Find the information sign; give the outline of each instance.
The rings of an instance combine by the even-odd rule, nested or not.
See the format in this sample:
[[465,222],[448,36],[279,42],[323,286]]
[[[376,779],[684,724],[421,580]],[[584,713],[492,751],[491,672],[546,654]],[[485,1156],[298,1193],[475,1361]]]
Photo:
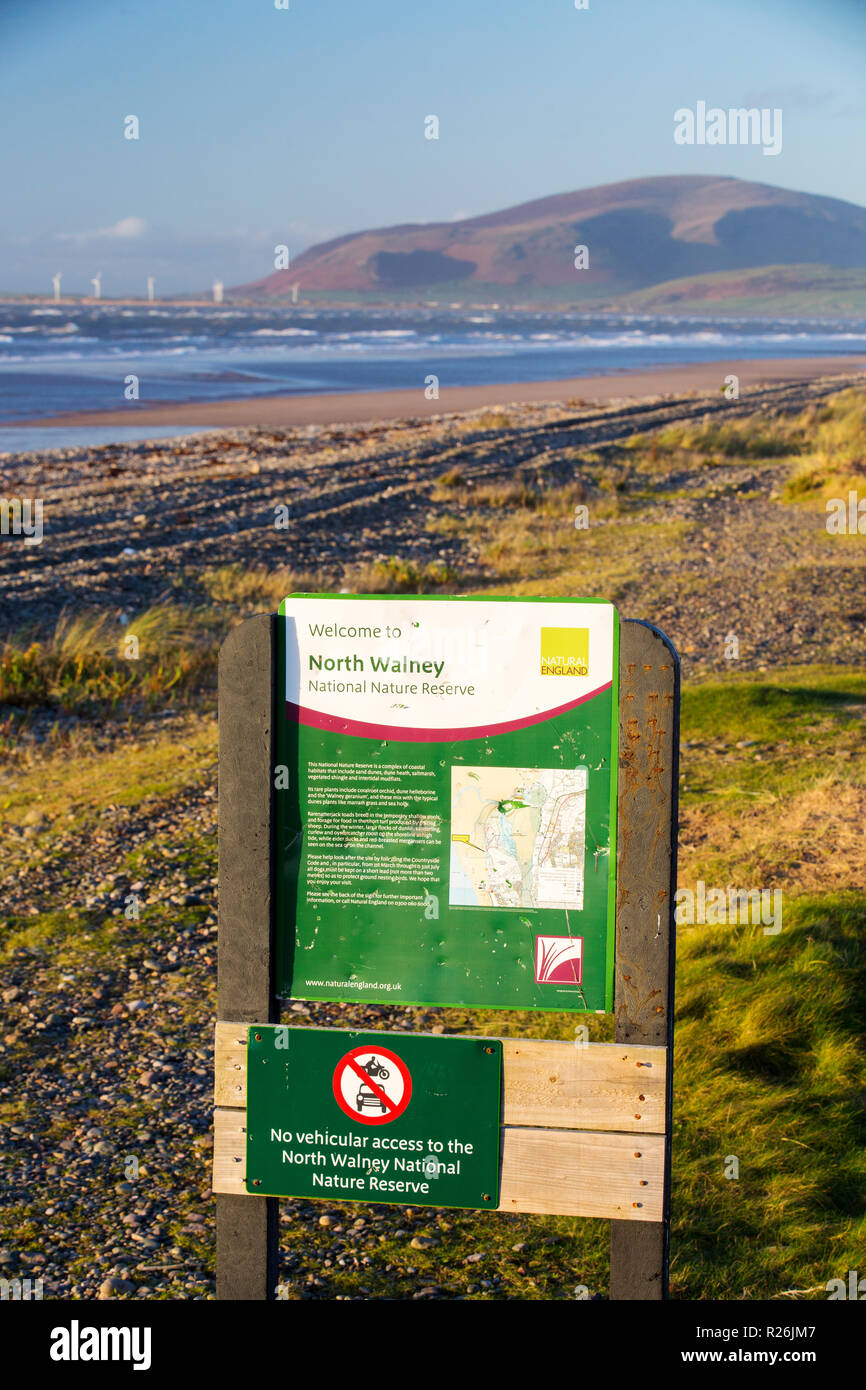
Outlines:
[[496,1040],[263,1026],[249,1027],[247,1051],[246,1191],[252,1194],[491,1209],[498,1205],[502,1044]]
[[618,692],[618,618],[613,604],[592,600],[430,598],[298,595],[282,603],[278,653],[277,882],[277,980],[283,997],[587,1011],[612,1009]]

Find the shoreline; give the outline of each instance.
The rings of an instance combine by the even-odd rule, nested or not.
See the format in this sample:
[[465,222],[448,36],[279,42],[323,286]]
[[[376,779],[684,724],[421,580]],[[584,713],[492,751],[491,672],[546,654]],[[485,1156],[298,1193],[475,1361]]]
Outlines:
[[426,400],[423,388],[251,397],[240,400],[149,405],[132,404],[123,409],[71,412],[49,418],[0,422],[0,429],[66,429],[80,427],[126,428],[168,427],[222,430],[255,427],[288,428],[299,426],[353,424],[370,421],[424,418],[511,404],[576,400],[587,406],[676,394],[721,392],[726,376],[737,375],[741,389],[768,384],[795,383],[833,376],[866,372],[866,356],[854,352],[849,356],[722,361],[619,371],[600,375],[531,382],[447,387],[436,400]]

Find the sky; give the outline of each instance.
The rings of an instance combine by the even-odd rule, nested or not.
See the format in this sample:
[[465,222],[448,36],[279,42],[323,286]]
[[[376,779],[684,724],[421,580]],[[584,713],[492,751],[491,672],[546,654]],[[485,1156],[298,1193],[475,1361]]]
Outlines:
[[[0,292],[50,292],[52,275],[61,271],[63,292],[89,294],[91,276],[101,273],[103,296],[144,294],[147,275],[155,276],[157,294],[202,291],[219,277],[228,288],[272,273],[275,245],[287,245],[292,256],[318,241],[370,226],[457,219],[568,190],[664,173],[718,173],[866,204],[866,0],[590,0],[578,11],[573,0],[287,0],[177,0],[0,0]],[[724,108],[745,105],[782,109],[782,152],[767,157],[760,147],[677,145],[673,138],[675,110],[702,102]],[[425,139],[427,116],[438,116],[439,140]],[[124,138],[126,117],[138,117],[138,140]]]

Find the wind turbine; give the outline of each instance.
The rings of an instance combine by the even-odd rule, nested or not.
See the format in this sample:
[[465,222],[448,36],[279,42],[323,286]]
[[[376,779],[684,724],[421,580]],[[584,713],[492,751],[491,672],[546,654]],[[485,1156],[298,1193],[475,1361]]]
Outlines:
[[93,287],[93,297],[98,301],[101,297],[101,272],[98,272],[91,282]]
[[62,273],[58,272],[52,277],[52,281],[54,292],[54,298],[55,302],[60,301],[61,295],[60,287],[62,275]]

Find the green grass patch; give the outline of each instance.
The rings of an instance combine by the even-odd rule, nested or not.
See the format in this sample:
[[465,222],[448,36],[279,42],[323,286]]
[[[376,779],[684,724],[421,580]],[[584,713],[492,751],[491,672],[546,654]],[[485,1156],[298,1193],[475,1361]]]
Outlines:
[[[816,783],[816,777],[841,770],[846,777],[856,776],[866,755],[862,739],[862,722],[866,706],[866,677],[863,672],[817,667],[788,672],[756,673],[727,682],[713,681],[685,687],[682,698],[682,740],[699,747],[683,749],[686,805],[753,794],[774,802]],[[721,751],[727,755],[723,761],[712,755]]]
[[461,576],[454,567],[443,561],[431,561],[421,565],[404,557],[392,556],[385,560],[380,560],[348,569],[344,576],[344,586],[351,593],[397,593],[418,594],[434,592],[454,592],[461,584]]
[[687,739],[702,737],[719,741],[748,738],[769,743],[784,738],[792,742],[809,738],[816,719],[829,718],[847,724],[859,711],[853,707],[866,704],[866,672],[832,667],[801,667],[790,670],[749,673],[728,681],[709,681],[686,686],[682,696],[682,736]]
[[0,651],[0,702],[20,708],[40,707],[101,716],[122,706],[162,707],[214,681],[218,635],[203,616],[177,606],[163,605],[150,608],[123,627],[114,615],[103,613],[61,617],[50,637],[32,640],[9,638]]
[[808,445],[808,451],[782,487],[782,497],[786,502],[819,504],[830,498],[847,499],[850,490],[866,495],[866,392],[850,389],[833,396],[820,406],[810,408],[800,419]]
[[284,597],[294,592],[314,592],[324,587],[321,573],[286,569],[270,570],[262,566],[243,566],[234,564],[219,567],[190,577],[200,584],[213,604],[244,616],[256,613],[276,611]]
[[[866,894],[801,899],[787,907],[782,933],[766,938],[757,927],[681,927],[678,945],[672,1267],[675,1291],[693,1298],[777,1298],[790,1289],[822,1291],[827,1280],[859,1266],[866,1232],[866,1061],[863,1046],[866,991]],[[739,1178],[725,1178],[727,1157],[738,1159]]]
[[652,470],[669,468],[673,462],[681,466],[729,464],[735,460],[772,461],[798,453],[801,446],[801,431],[797,422],[781,421],[768,422],[764,416],[756,414],[733,420],[708,415],[700,422],[684,422],[669,426],[649,435],[634,435],[628,442],[628,447],[641,456],[642,467]]
[[40,813],[52,824],[64,816],[72,820],[101,814],[107,805],[133,806],[148,798],[169,795],[188,785],[199,781],[214,764],[217,748],[217,720],[191,714],[169,730],[131,737],[107,751],[91,750],[70,760],[65,749],[51,746],[40,756],[8,769],[0,782],[0,807],[5,825],[26,823],[29,816]]

